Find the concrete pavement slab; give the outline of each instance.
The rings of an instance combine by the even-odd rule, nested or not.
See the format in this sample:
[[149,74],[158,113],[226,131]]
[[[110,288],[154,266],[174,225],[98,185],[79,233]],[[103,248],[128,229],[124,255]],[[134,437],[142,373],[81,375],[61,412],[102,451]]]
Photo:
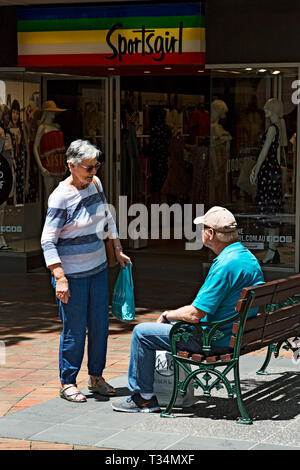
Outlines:
[[[260,376],[254,374],[261,364],[262,357],[244,356],[241,360],[241,380],[247,411],[254,420],[253,425],[239,425],[234,420],[239,414],[235,400],[227,400],[224,388],[209,399],[200,398],[198,404],[183,410],[176,410],[177,419],[164,419],[158,414],[144,414],[139,413],[129,414],[114,412],[111,407],[112,398],[100,397],[82,389],[88,396],[87,403],[79,404],[73,403],[57,398],[6,416],[0,419],[0,437],[4,438],[11,437],[64,444],[83,445],[95,448],[134,450],[195,450],[296,449],[300,450],[298,438],[300,427],[300,411],[299,406],[300,386],[300,374],[299,365],[295,365],[290,358],[272,359],[269,368],[270,375]],[[110,380],[120,396],[125,396],[129,393],[126,387],[127,375],[123,375]]]

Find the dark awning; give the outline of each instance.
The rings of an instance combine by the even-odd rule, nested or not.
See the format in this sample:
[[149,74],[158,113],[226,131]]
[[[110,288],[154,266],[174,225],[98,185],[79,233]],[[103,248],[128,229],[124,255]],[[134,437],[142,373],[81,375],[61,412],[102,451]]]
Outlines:
[[300,29],[299,25],[300,15],[300,2],[296,0],[208,0],[206,6],[206,64],[227,64],[300,62]]

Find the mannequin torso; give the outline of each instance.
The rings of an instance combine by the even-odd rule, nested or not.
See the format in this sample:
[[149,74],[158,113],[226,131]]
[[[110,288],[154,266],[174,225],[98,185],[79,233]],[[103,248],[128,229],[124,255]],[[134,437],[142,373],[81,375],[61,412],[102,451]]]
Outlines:
[[[228,202],[229,198],[229,186],[227,168],[227,163],[230,156],[230,143],[232,138],[229,132],[225,130],[222,124],[220,124],[220,120],[226,117],[226,114],[228,110],[226,103],[221,100],[216,100],[212,103],[211,110],[211,129],[210,152],[210,159],[214,176],[214,184],[210,184],[210,199],[215,203]],[[219,184],[222,178],[224,182],[224,186]]]
[[43,166],[40,150],[40,146],[43,136],[51,132],[55,132],[60,130],[60,126],[54,122],[55,117],[55,113],[50,111],[45,111],[43,115],[41,120],[42,122],[39,126],[36,135],[33,148],[34,155],[36,159],[39,168],[44,177],[51,174],[49,170]]

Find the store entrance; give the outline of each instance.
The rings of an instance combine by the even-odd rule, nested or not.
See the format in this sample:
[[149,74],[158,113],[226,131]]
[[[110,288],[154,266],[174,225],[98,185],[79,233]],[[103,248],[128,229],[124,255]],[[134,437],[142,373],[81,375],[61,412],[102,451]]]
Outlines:
[[[210,90],[210,76],[202,73],[201,76],[167,76],[121,77],[120,82],[121,108],[121,152],[120,195],[127,196],[127,204],[132,210],[128,220],[129,224],[138,214],[140,218],[140,226],[134,225],[133,233],[129,233],[128,247],[135,249],[143,248],[146,252],[157,253],[184,253],[186,243],[192,236],[184,230],[185,210],[190,221],[195,213],[195,204],[203,204],[207,208],[209,195],[208,188],[210,119],[209,114]],[[161,211],[158,220],[159,207],[165,209],[171,206],[174,210],[163,216]],[[139,208],[145,212],[142,217]],[[137,231],[142,235],[139,239]],[[170,233],[168,238],[168,228]]]

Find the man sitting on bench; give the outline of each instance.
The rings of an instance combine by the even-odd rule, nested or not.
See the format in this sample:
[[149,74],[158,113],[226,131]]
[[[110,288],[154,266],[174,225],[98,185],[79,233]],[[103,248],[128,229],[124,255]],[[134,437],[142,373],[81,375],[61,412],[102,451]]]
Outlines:
[[[144,322],[134,327],[131,343],[131,350],[128,374],[128,388],[133,393],[130,397],[112,402],[112,406],[115,411],[132,412],[154,412],[160,410],[157,399],[153,392],[153,388],[156,354],[156,350],[170,351],[169,334],[173,323],[180,320],[194,324],[204,320],[210,322],[224,319],[234,314],[236,304],[243,288],[264,283],[263,273],[257,260],[251,252],[238,241],[237,223],[232,213],[225,208],[214,206],[203,217],[199,217],[194,220],[194,224],[203,224],[202,236],[204,245],[212,250],[217,256],[213,261],[205,281],[192,304],[174,310],[166,311],[158,318],[157,322]],[[211,352],[212,356],[230,352],[229,343],[231,335],[232,324],[226,324],[221,331],[222,337],[215,341]],[[183,348],[193,353],[202,353],[201,344],[191,338],[187,343],[182,344],[178,343],[178,349]],[[248,318],[257,314],[257,308],[249,311]]]

